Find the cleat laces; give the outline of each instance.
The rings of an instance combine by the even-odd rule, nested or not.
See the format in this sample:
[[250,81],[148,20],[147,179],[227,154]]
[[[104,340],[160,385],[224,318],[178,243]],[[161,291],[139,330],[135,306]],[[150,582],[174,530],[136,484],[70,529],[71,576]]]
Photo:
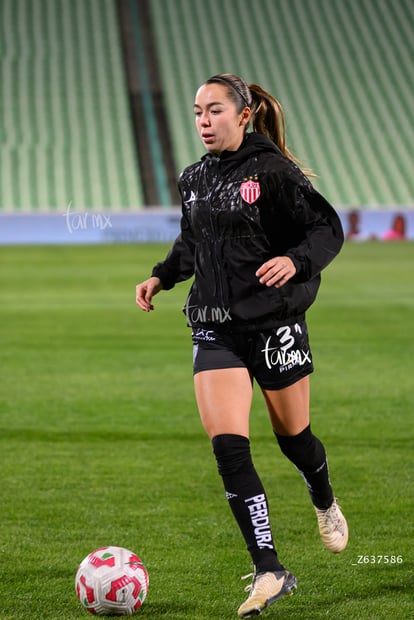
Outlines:
[[320,534],[323,542],[327,548],[333,552],[340,552],[346,547],[348,540],[348,528],[346,520],[335,498],[331,506],[327,510],[322,510],[315,507],[315,509],[317,516]]
[[249,573],[241,577],[241,580],[245,580],[250,578],[252,579],[251,583],[247,584],[244,588],[245,593],[246,592],[250,592],[252,590],[254,582],[255,577],[255,573],[253,572],[251,573]]

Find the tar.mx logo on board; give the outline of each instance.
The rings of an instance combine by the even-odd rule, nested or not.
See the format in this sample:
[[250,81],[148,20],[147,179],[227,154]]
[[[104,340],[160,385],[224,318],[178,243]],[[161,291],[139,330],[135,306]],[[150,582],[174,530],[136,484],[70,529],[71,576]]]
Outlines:
[[78,231],[85,230],[90,230],[90,229],[103,231],[107,228],[112,228],[112,225],[110,215],[97,212],[80,212],[72,211],[72,203],[69,203],[65,213],[63,215],[66,219],[66,224],[68,232],[71,234]]

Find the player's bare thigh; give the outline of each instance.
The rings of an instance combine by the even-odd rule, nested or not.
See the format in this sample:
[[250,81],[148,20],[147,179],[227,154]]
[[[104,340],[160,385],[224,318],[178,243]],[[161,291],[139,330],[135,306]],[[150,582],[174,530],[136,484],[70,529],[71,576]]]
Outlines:
[[305,376],[291,386],[277,390],[270,390],[262,389],[267,406],[271,423],[273,428],[278,434],[291,436],[298,434],[309,425],[310,380],[310,376]]
[[210,438],[220,434],[236,434],[249,437],[249,417],[252,400],[252,383],[248,370],[244,368],[230,368],[228,369],[217,369],[198,372],[194,377],[195,394],[203,426]]

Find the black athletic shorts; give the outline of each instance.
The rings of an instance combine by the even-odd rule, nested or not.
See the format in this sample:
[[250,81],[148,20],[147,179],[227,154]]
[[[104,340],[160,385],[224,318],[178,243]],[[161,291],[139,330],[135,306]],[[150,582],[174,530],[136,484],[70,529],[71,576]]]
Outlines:
[[307,327],[305,320],[262,331],[227,334],[208,329],[195,328],[192,333],[193,345],[193,360],[194,374],[206,370],[236,368],[247,368],[250,374],[263,389],[275,390],[287,387],[307,375],[313,372],[312,357],[309,344]]

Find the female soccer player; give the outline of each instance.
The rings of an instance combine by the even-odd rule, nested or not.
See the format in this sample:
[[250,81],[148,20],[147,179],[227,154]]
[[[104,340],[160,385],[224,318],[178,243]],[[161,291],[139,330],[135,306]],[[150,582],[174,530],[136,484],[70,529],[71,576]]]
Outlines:
[[159,291],[171,289],[176,283],[195,276],[185,307],[188,324],[192,327],[195,393],[202,423],[211,441],[229,504],[244,538],[254,566],[250,595],[237,611],[240,618],[258,615],[266,607],[296,589],[296,579],[282,564],[277,554],[270,523],[267,496],[252,462],[249,439],[249,419],[254,379],[261,388],[275,436],[282,452],[291,460],[305,479],[316,513],[323,544],[334,553],[345,549],[348,537],[347,524],[332,491],[324,445],[311,431],[309,407],[309,376],[313,369],[305,313],[317,295],[321,272],[339,252],[344,238],[340,220],[333,208],[313,187],[286,146],[284,114],[278,101],[260,87],[232,74],[219,74],[205,81],[197,91],[194,106],[196,127],[207,152],[201,160],[185,169],[178,180],[182,201],[181,231],[165,260],[154,267],[151,277],[136,287],[137,305],[146,312],[153,310],[153,298]]

